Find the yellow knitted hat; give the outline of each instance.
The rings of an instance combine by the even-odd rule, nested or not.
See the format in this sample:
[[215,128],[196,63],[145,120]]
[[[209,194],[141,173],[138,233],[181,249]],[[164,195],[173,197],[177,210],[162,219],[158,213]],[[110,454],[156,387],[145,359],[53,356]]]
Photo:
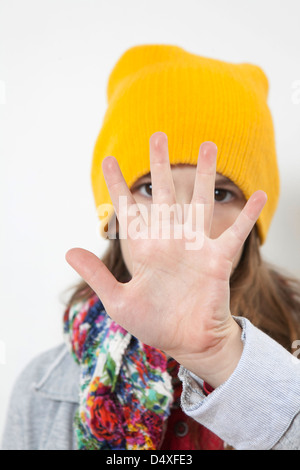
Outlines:
[[[268,200],[257,222],[261,245],[263,244],[278,202],[279,190],[279,176],[276,158],[275,139],[272,118],[267,102],[268,92],[268,80],[261,67],[247,63],[235,64],[199,56],[188,52],[178,46],[166,45],[139,45],[131,48],[124,53],[114,67],[110,75],[107,88],[108,106],[94,150],[91,175],[93,191],[96,205],[112,204],[102,170],[102,160],[107,156],[112,155],[117,159],[125,180],[130,188],[137,179],[150,171],[149,146],[150,136],[157,131],[167,133],[170,163],[174,164],[183,163],[196,165],[200,146],[204,141],[212,141],[218,146],[217,171],[232,180],[241,190],[247,200],[258,188],[267,192]],[[104,228],[114,211],[110,209],[107,218],[102,218],[101,235],[106,234]]]

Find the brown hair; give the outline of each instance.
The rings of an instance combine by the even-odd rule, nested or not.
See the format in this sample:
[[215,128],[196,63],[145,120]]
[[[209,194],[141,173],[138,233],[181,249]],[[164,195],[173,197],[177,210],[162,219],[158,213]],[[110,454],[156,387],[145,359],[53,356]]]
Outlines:
[[[261,258],[259,239],[255,225],[244,245],[243,252],[238,265],[232,274],[230,280],[230,301],[231,313],[236,316],[241,316],[245,317],[289,351],[292,352],[292,345],[293,341],[300,338],[300,281],[287,274],[281,274],[276,267]],[[131,277],[123,260],[119,239],[109,240],[109,247],[101,259],[119,282],[128,282]],[[69,289],[76,288],[66,304],[70,305],[75,302],[87,299],[95,293],[84,280]],[[191,419],[190,428],[195,436],[197,423]]]

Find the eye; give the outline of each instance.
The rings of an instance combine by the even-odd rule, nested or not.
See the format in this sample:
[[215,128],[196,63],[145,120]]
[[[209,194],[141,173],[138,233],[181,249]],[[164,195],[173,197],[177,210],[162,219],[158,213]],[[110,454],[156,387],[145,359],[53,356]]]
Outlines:
[[147,197],[152,197],[152,183],[150,182],[146,183],[144,183],[136,187],[133,191],[136,192],[138,191],[142,196]]
[[224,203],[229,202],[234,198],[234,193],[228,190],[220,188],[215,188],[215,201]]

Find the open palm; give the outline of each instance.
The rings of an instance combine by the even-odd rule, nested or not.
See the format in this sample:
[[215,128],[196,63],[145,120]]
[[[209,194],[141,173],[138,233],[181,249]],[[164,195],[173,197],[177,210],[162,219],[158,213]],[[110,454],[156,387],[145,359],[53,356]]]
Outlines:
[[[145,343],[162,350],[192,370],[199,371],[194,364],[201,362],[211,364],[212,359],[236,332],[237,325],[230,312],[230,294],[229,281],[233,262],[255,223],[266,201],[266,194],[262,191],[256,191],[247,202],[234,223],[216,239],[209,238],[213,214],[217,148],[213,142],[205,142],[200,146],[193,193],[189,208],[193,217],[183,220],[179,217],[163,219],[165,226],[169,224],[172,233],[178,233],[182,236],[165,238],[151,236],[151,227],[159,222],[151,217],[146,220],[141,212],[132,211],[136,202],[125,181],[116,159],[108,156],[103,162],[103,172],[120,226],[128,240],[128,244],[132,259],[132,279],[127,283],[119,283],[98,257],[86,250],[74,247],[65,254],[67,261],[91,287],[100,298],[109,316],[128,331]],[[172,206],[177,203],[169,160],[167,136],[160,131],[150,137],[150,161],[153,204]],[[141,236],[133,236],[129,228],[138,223]],[[127,208],[120,210],[120,196],[126,196]],[[191,245],[191,234],[196,236],[199,244]],[[195,230],[195,221],[200,221]]]

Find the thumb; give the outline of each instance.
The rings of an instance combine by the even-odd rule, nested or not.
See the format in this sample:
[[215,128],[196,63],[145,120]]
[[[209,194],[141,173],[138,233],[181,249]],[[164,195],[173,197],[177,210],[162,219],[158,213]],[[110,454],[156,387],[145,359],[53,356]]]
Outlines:
[[118,282],[101,260],[94,254],[87,250],[80,248],[71,248],[65,255],[65,259],[74,270],[85,280],[98,296],[106,309],[113,298],[115,289],[119,286]]

